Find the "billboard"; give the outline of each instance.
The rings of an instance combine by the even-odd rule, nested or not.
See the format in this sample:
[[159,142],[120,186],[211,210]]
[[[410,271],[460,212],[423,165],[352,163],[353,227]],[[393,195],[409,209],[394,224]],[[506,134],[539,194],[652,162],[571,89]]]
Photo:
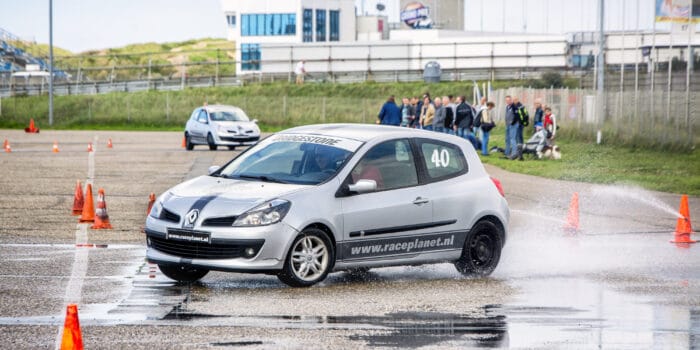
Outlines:
[[427,29],[432,28],[432,21],[430,17],[430,8],[417,1],[415,1],[407,4],[401,9],[400,16],[401,21],[405,23],[408,26],[414,29]]
[[655,10],[656,8],[656,22],[663,22],[686,23],[691,19],[693,23],[700,23],[700,0],[656,0]]

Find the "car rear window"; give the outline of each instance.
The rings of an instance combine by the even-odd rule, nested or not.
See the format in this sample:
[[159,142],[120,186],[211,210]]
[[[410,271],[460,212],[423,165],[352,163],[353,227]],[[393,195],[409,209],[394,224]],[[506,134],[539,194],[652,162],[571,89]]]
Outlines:
[[441,180],[460,175],[467,172],[467,163],[461,150],[458,146],[447,143],[431,140],[420,140],[420,150],[425,163],[428,177],[432,180]]

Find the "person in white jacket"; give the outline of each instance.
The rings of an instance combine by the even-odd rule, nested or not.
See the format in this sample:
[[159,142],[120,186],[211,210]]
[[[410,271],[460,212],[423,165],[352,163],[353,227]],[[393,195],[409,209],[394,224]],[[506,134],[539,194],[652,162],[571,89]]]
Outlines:
[[546,145],[547,141],[547,134],[541,122],[535,124],[536,131],[525,144],[518,144],[518,151],[515,157],[511,157],[511,159],[516,159],[523,160],[523,153],[530,153],[535,152],[538,158],[541,159],[543,155],[542,151]]

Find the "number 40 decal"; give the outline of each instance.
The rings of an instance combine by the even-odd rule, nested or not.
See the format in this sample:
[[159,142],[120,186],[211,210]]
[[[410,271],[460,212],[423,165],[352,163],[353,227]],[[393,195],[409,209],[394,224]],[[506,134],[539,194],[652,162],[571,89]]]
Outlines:
[[450,157],[449,153],[447,149],[440,149],[442,150],[435,149],[432,154],[431,158],[431,162],[437,167],[446,167],[448,166],[450,161]]

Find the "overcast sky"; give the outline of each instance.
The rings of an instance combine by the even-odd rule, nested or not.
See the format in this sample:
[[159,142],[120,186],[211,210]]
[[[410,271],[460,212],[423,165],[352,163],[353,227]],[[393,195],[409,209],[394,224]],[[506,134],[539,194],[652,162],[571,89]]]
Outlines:
[[[54,44],[74,52],[127,45],[133,43],[178,41],[206,37],[226,37],[226,23],[218,0],[54,0]],[[501,31],[505,28],[509,32],[523,32],[524,28],[531,33],[560,33],[582,30],[593,30],[596,26],[598,0],[465,0],[467,30],[482,30],[491,31]],[[0,27],[24,38],[44,43],[48,42],[48,0],[1,0]],[[652,29],[654,0],[607,0],[607,28],[614,30],[622,29],[623,19],[621,6],[625,5],[624,28],[629,29],[641,28]],[[378,2],[384,3],[387,8],[385,12],[392,21],[398,21],[399,11],[398,0],[364,0],[365,11],[373,13]],[[355,0],[359,11],[362,7],[362,0]],[[668,25],[659,25],[658,29],[667,29]],[[435,0],[425,0],[426,6]]]

